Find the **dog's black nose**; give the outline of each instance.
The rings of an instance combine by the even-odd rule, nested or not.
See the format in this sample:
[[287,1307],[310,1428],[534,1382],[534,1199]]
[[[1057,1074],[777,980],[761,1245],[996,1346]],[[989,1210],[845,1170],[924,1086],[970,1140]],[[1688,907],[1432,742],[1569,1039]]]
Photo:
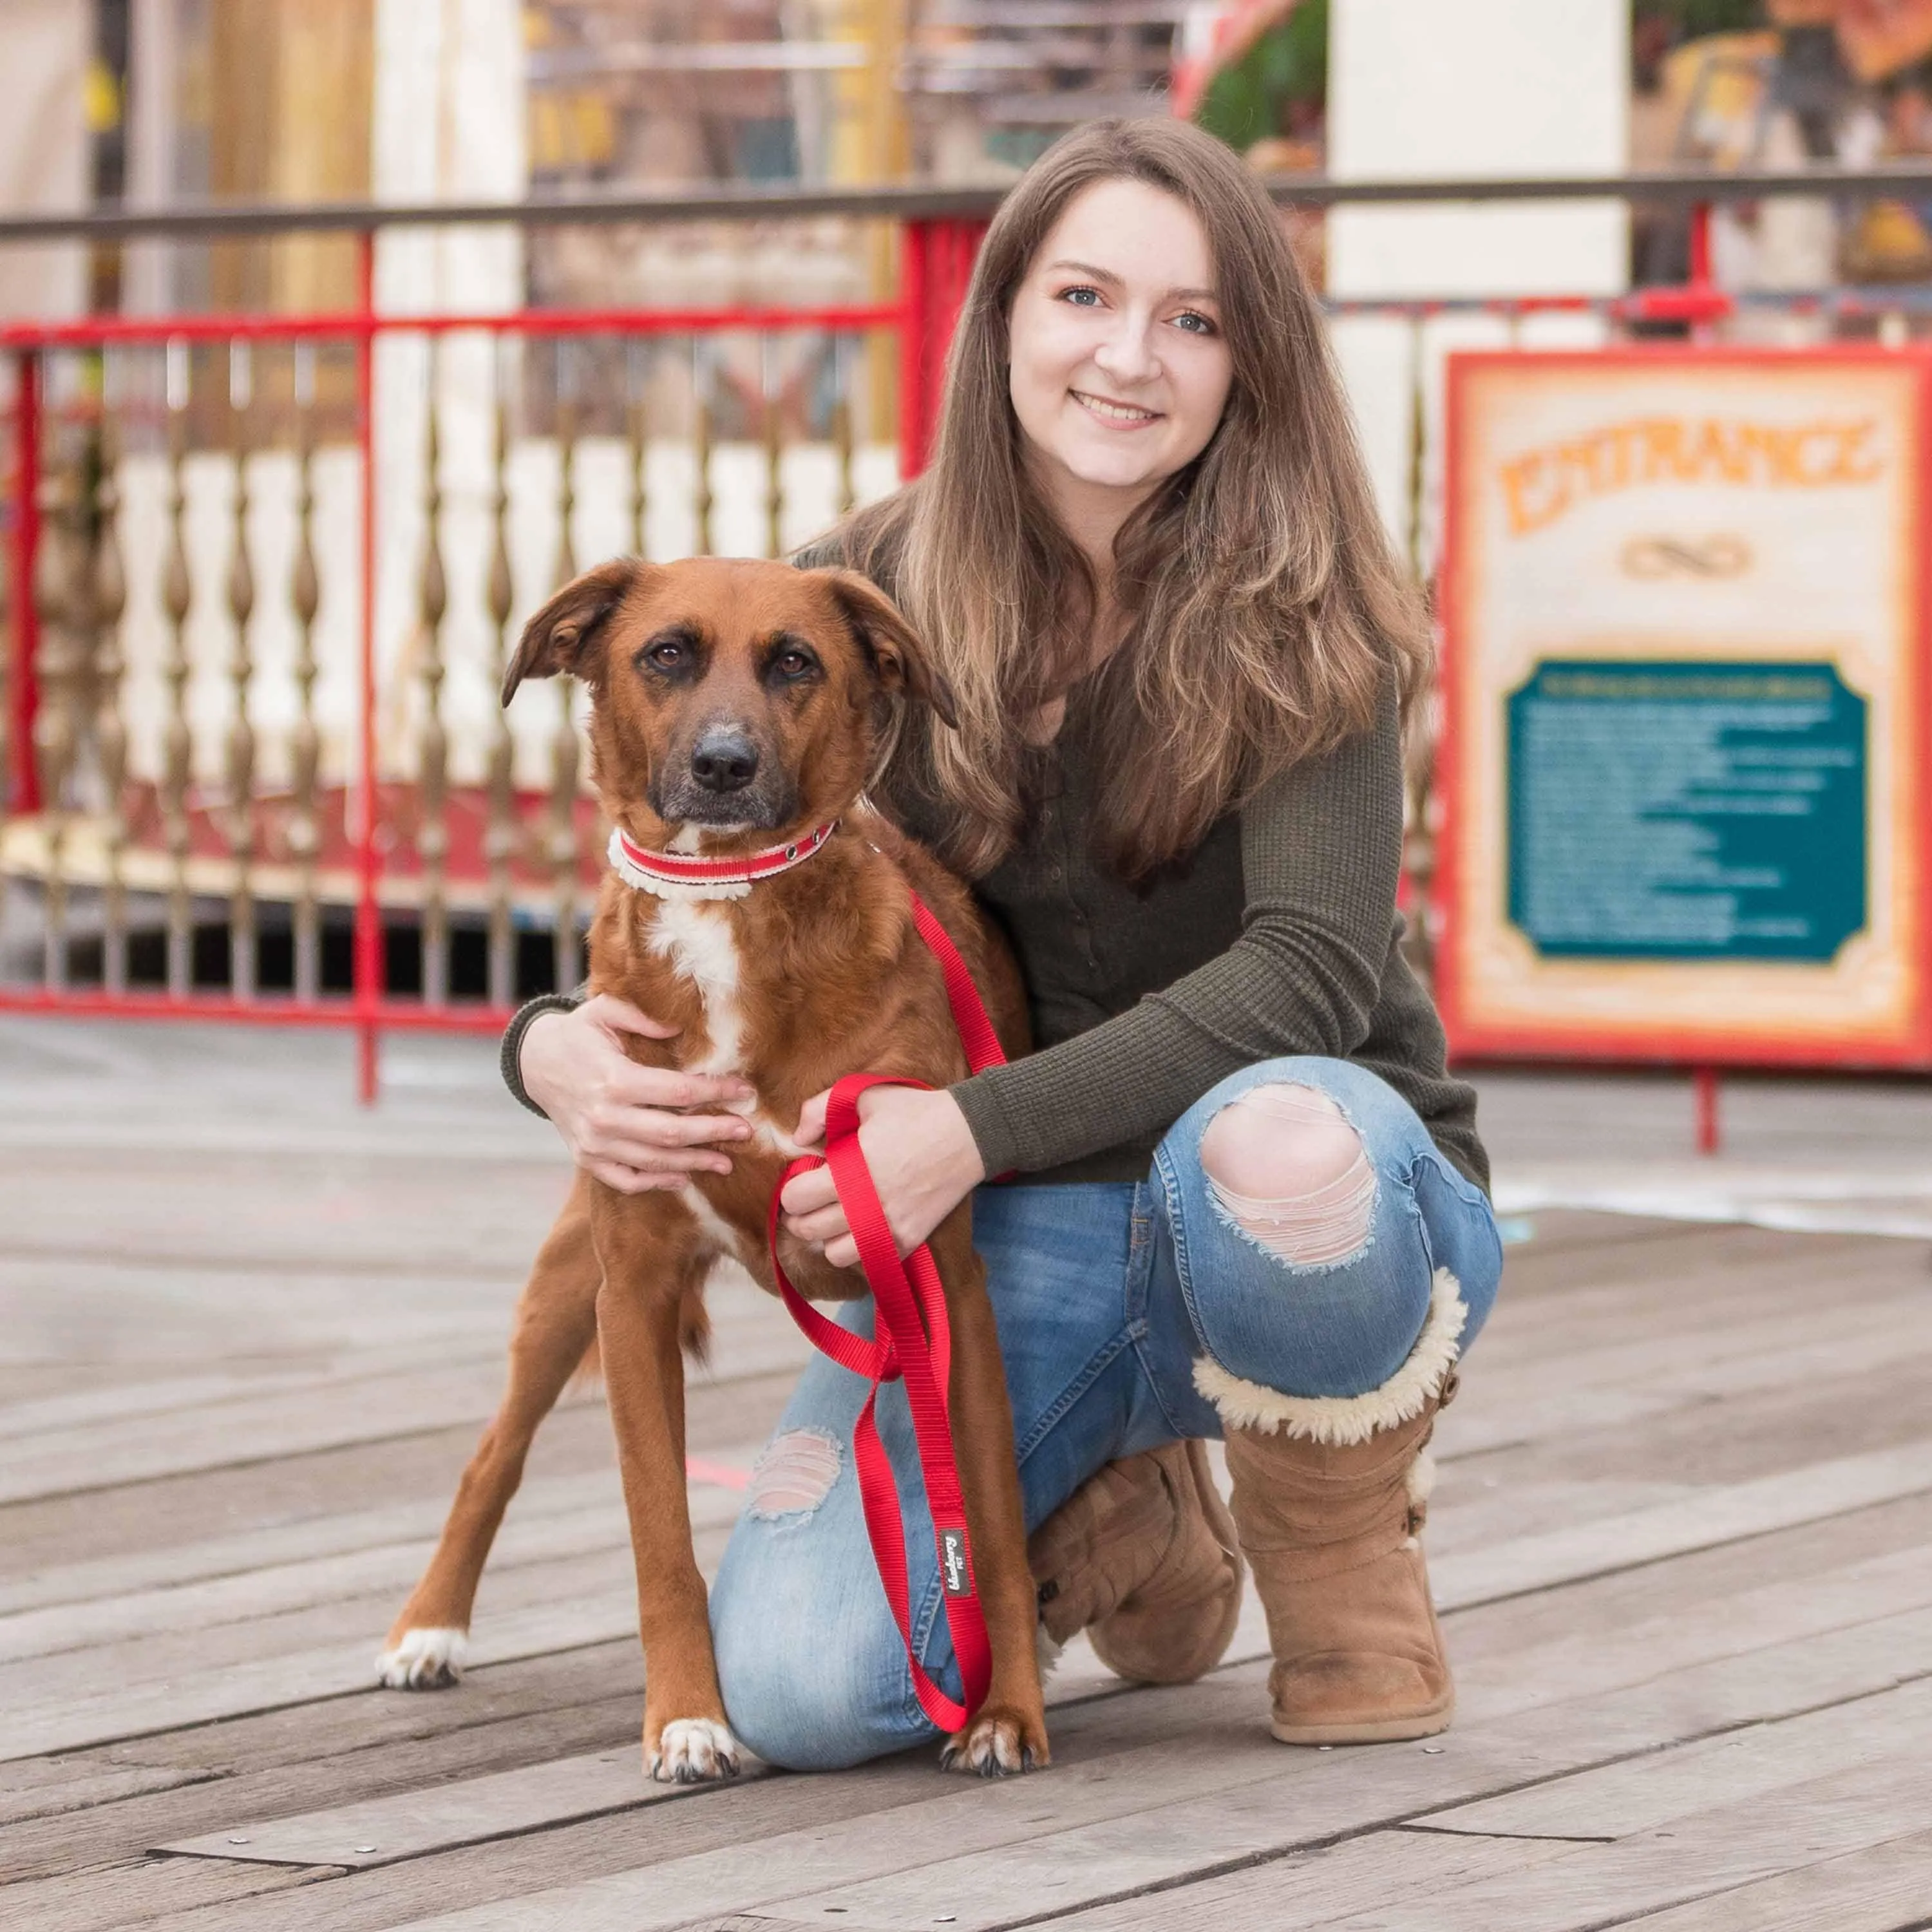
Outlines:
[[691,760],[692,775],[699,785],[712,792],[727,793],[741,789],[751,783],[757,772],[759,759],[757,748],[742,734],[728,729],[715,728],[705,731],[694,748]]

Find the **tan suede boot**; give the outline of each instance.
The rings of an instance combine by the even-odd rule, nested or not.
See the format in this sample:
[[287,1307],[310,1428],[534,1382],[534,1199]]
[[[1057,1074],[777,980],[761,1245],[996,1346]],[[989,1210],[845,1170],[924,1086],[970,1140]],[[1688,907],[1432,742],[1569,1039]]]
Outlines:
[[1202,1443],[1190,1441],[1142,1453],[1104,1467],[1033,1534],[1028,1552],[1039,1592],[1043,1635],[1055,1651],[1085,1628],[1100,1659],[1121,1677],[1149,1684],[1191,1682],[1218,1663],[1232,1638],[1238,1614],[1244,1570],[1232,1520],[1215,1487]]
[[1442,1274],[1430,1317],[1410,1359],[1384,1388],[1348,1400],[1286,1398],[1208,1369],[1196,1382],[1222,1406],[1234,1519],[1267,1614],[1274,1663],[1269,1681],[1274,1736],[1288,1744],[1328,1744],[1419,1738],[1448,1727],[1455,1697],[1419,1539],[1433,1466],[1425,1454],[1437,1412],[1455,1393],[1454,1352],[1464,1312],[1453,1278]]

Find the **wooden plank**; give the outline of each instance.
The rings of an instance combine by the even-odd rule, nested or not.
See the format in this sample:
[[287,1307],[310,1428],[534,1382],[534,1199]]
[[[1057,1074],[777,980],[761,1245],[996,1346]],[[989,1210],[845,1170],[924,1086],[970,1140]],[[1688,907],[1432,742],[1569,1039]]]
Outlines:
[[[364,1869],[579,1820],[624,1811],[700,1792],[703,1787],[652,1784],[642,1775],[640,1747],[634,1744],[308,1814],[184,1840],[155,1848],[160,1852],[199,1857]],[[740,1778],[746,1782],[767,1774],[766,1768],[748,1756]]]
[[1714,1486],[1688,1498],[1619,1517],[1542,1533],[1444,1558],[1431,1566],[1438,1602],[1457,1607],[1531,1592],[1797,1525],[1932,1490],[1932,1441],[1915,1443],[1787,1471],[1748,1482]]
[[1399,1829],[1376,1832],[1238,1870],[1035,1922],[1047,1932],[1172,1932],[1180,1926],[1211,1927],[1213,1932],[1283,1932],[1319,1924],[1340,1913],[1387,1905],[1562,1856],[1568,1848],[1558,1842],[1472,1838],[1464,1840],[1462,1852],[1446,1856],[1427,1834]]
[[493,1412],[502,1390],[502,1362],[480,1359],[448,1366],[420,1366],[368,1378],[357,1385],[288,1393],[260,1391],[190,1411],[52,1430],[8,1446],[0,1460],[0,1503],[79,1495],[118,1484],[225,1466],[250,1464],[346,1444],[420,1433],[465,1422],[479,1424]]
[[[74,1495],[170,1474],[256,1463],[351,1444],[422,1434],[466,1422],[479,1426],[493,1414],[502,1392],[503,1363],[496,1354],[465,1363],[412,1366],[351,1382],[323,1382],[304,1389],[261,1391],[166,1414],[130,1416],[46,1432],[8,1443],[0,1454],[0,1503]],[[811,1351],[796,1331],[772,1324],[722,1340],[710,1381],[723,1384],[802,1366]]]
[[1634,1835],[1720,1801],[1732,1804],[1876,1759],[1908,1752],[1932,1725],[1932,1681],[1922,1681],[1888,1692],[1678,1748],[1660,1755],[1597,1769],[1437,1814],[1418,1822],[1416,1828],[1504,1837],[1614,1840]]
[[1923,1932],[1932,1911],[1932,1832],[1898,1838],[1623,1922],[1634,1932]]
[[[0,1617],[0,1663],[68,1655],[116,1644],[149,1644],[166,1634],[212,1631],[223,1626],[382,1592],[393,1594],[398,1606],[422,1570],[434,1546],[434,1530],[410,1540],[238,1572],[196,1584],[136,1591],[91,1601]],[[628,1534],[620,1499],[525,1520],[512,1535],[508,1525],[489,1568],[492,1579],[533,1562],[554,1562],[626,1546]]]
[[[336,1622],[367,1634],[235,1660],[221,1650],[248,1648],[246,1642],[209,1648],[203,1666],[186,1675],[179,1656],[145,1662],[136,1646],[127,1667],[138,1676],[117,1684],[97,1669],[99,1660],[118,1654],[113,1649],[79,1653],[80,1681],[107,1684],[110,1688],[41,1696],[11,1709],[0,1744],[0,1760],[37,1756],[371,1689],[374,1658],[395,1604],[387,1595],[334,1606]],[[634,1580],[574,1593],[553,1565],[501,1578],[495,1587],[496,1606],[476,1622],[470,1667],[610,1642],[635,1634],[636,1606]],[[722,1550],[724,1530],[705,1532],[698,1540],[701,1561],[712,1568]],[[613,1578],[628,1578],[629,1555],[619,1546],[608,1552],[604,1567]],[[51,1672],[48,1661],[36,1660],[36,1676]]]
[[[0,1616],[12,1618],[57,1606],[78,1606],[104,1599],[179,1588],[287,1564],[350,1554],[399,1542],[434,1538],[447,1512],[448,1498],[424,1498],[369,1509],[312,1515],[262,1524],[248,1529],[44,1568],[0,1583]],[[530,1478],[521,1488],[502,1533],[508,1536],[520,1514],[564,1514],[588,1505],[593,1495],[604,1493],[615,1473],[613,1468],[568,1476]]]
[[[290,1655],[273,1655],[226,1666],[212,1658],[207,1673],[185,1683],[169,1678],[57,1700],[10,1714],[0,1744],[0,1760],[35,1756],[370,1690],[380,1632],[374,1636]],[[608,1642],[636,1628],[634,1590],[614,1590],[565,1603],[547,1601],[492,1618],[478,1633],[471,1667]]]
[[1497,1371],[1483,1352],[1477,1354],[1462,1397],[1442,1420],[1435,1444],[1438,1460],[1446,1462],[1515,1445],[1622,1426],[1726,1397],[1862,1374],[1932,1354],[1932,1329],[1923,1322],[1924,1296],[1900,1296],[1845,1312],[1842,1324],[1834,1324],[1818,1309],[1782,1319],[1756,1322],[1735,1346],[1690,1352],[1657,1339],[1591,1351],[1565,1370],[1557,1387],[1546,1367]]
[[[480,1436],[476,1424],[466,1423],[422,1435],[350,1445],[300,1456],[190,1473],[94,1492],[81,1509],[67,1499],[22,1503],[0,1508],[0,1587],[23,1592],[26,1607],[48,1599],[35,1593],[42,1574],[126,1562],[143,1586],[173,1580],[167,1552],[196,1552],[206,1541],[366,1512],[374,1505],[421,1504],[440,1521]],[[731,1451],[776,1422],[796,1382],[790,1372],[720,1385],[700,1380],[687,1387],[687,1437],[691,1453],[703,1456]],[[530,1462],[529,1482],[610,1468],[615,1460],[608,1415],[602,1403],[590,1400],[565,1406],[544,1424]],[[94,1594],[123,1586],[118,1577],[82,1570],[78,1579]],[[194,1580],[206,1569],[185,1562],[178,1580]]]
[[[374,1613],[383,1632],[430,1552],[428,1538],[412,1546],[393,1546],[333,1563],[350,1587],[332,1588],[330,1564],[292,1566],[265,1576],[249,1572],[180,1593],[210,1601],[208,1622],[166,1611],[169,1592],[158,1593],[156,1618],[144,1628],[136,1615],[127,1631],[104,1629],[98,1642],[38,1652],[0,1665],[0,1701],[97,1683],[105,1675],[125,1685],[180,1672],[216,1650],[229,1664],[254,1654],[290,1654],[363,1627]],[[525,1515],[508,1546],[514,1560],[485,1571],[478,1623],[502,1607],[518,1607],[548,1594],[563,1598],[580,1586],[596,1589],[631,1574],[627,1526],[620,1510],[595,1504],[557,1520]],[[741,1510],[742,1492],[707,1482],[689,1490],[693,1527],[707,1550],[717,1550]],[[44,1639],[64,1613],[60,1609],[20,1618],[29,1636]],[[106,1620],[121,1599],[84,1607]],[[213,1618],[223,1608],[236,1613]]]
[[[26,1932],[100,1932],[148,1922],[181,1907],[200,1906],[212,1899],[250,1900],[308,1886],[323,1874],[282,1868],[233,1866],[203,1868],[157,1859],[100,1868],[47,1880],[6,1885],[0,1894],[9,1926]],[[299,1923],[299,1914],[284,1919],[284,1924]]]
[[[253,1822],[362,1803],[596,1751],[637,1753],[641,1709],[641,1662],[610,1646],[536,1663],[500,1666],[482,1680],[482,1694],[338,1701],[228,1722],[214,1740],[202,1730],[19,1767],[31,1777],[54,1762],[98,1772],[130,1756],[164,1765],[170,1754],[204,1780],[89,1805],[82,1802],[10,1828],[4,1835],[10,1863],[28,1876],[52,1876],[76,1864],[147,1856],[153,1845],[216,1832],[246,1833]],[[50,1804],[65,1788],[45,1794]]]
[[[44,1389],[0,1403],[0,1438],[27,1435],[40,1430],[135,1414],[150,1414],[244,1394],[266,1382],[284,1386],[319,1378],[314,1371],[296,1364],[254,1364],[199,1376],[165,1377],[149,1372],[135,1378],[116,1378],[105,1386],[88,1386],[50,1394]],[[334,1374],[336,1365],[330,1364],[325,1372]]]
[[1612,1923],[1921,1832],[1932,1804],[1932,1767],[1921,1748],[1738,1803],[1719,1805],[1674,1819],[1671,1831],[1648,1832],[1613,1844],[1584,1847],[1536,1867],[1439,1892],[1424,1905],[1412,1901],[1334,1921],[1335,1932],[1490,1932],[1499,1924],[1514,1932],[1576,1932]]
[[[400,1370],[354,1382],[326,1382],[307,1389],[274,1389],[160,1416],[135,1416],[46,1432],[10,1444],[0,1457],[0,1504],[71,1495],[209,1468],[228,1468],[335,1448],[488,1421],[502,1394],[502,1360],[488,1355],[474,1361]],[[810,1349],[797,1333],[772,1330],[724,1348],[712,1380],[723,1384],[803,1366]]]
[[10,1768],[0,1765],[0,1824],[16,1824],[196,1784],[218,1781],[224,1774],[218,1771],[133,1764],[126,1765],[56,1760],[52,1766],[36,1766],[32,1778],[9,1775]]
[[[1658,1676],[1760,1650],[1769,1650],[1895,1618],[1910,1618],[1932,1606],[1932,1547],[1919,1547],[1819,1574],[1794,1573],[1783,1580],[1687,1604],[1670,1592],[1666,1577],[1652,1572],[1660,1601],[1651,1613],[1636,1618],[1609,1618],[1582,1604],[1573,1606],[1572,1628],[1561,1636],[1539,1640],[1516,1618],[1502,1623],[1503,1640],[1466,1658],[1486,1612],[1449,1620],[1449,1648],[1457,1672],[1460,1708],[1466,1716],[1500,1715],[1567,1697],[1604,1694]],[[1516,1598],[1500,1607],[1522,1608],[1526,1600]],[[1519,1636],[1513,1646],[1506,1635],[1513,1628]]]
[[[130,1588],[111,1594],[0,1616],[0,1662],[58,1654],[117,1642],[152,1640],[169,1632],[207,1629],[383,1590],[405,1594],[422,1571],[442,1527],[442,1507],[411,1504],[317,1525],[287,1526],[252,1539],[232,1539],[226,1572],[196,1582]],[[615,1468],[536,1484],[517,1498],[492,1550],[488,1575],[628,1546],[628,1530]],[[703,1467],[740,1480],[731,1484],[701,1476],[692,1484],[694,1527],[713,1528],[734,1522],[742,1500],[741,1486],[759,1446],[745,1443],[705,1458]],[[280,1562],[259,1560],[269,1547],[306,1552]],[[259,1559],[250,1564],[235,1560],[242,1550]]]
[[1932,1612],[1911,1616],[1667,1676],[1636,1688],[1462,1727],[1438,1745],[1297,1753],[1274,1745],[1252,1719],[1228,1724],[1229,1694],[1260,1684],[1265,1673],[1254,1664],[1189,1689],[1202,1720],[1192,1736],[1088,1763],[1062,1759],[1043,1790],[1025,1780],[898,1808],[888,1832],[870,1821],[827,1832],[781,1834],[746,1846],[409,1922],[412,1932],[535,1932],[552,1925],[578,1932],[663,1932],[709,1913],[768,1909],[774,1916],[883,1928],[952,1913],[962,1932],[1038,1918],[1042,1898],[1074,1907],[1445,1809],[1450,1804],[1888,1684],[1906,1671],[1932,1672]]

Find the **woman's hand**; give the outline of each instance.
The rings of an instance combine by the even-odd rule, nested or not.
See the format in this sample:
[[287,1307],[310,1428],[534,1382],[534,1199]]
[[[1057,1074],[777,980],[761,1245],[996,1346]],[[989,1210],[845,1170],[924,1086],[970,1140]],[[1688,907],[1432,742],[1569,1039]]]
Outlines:
[[600,994],[572,1011],[542,1012],[526,1028],[520,1046],[518,1066],[525,1089],[554,1124],[577,1164],[615,1190],[628,1194],[686,1186],[694,1172],[729,1173],[732,1163],[722,1148],[748,1137],[750,1124],[736,1113],[679,1111],[725,1106],[754,1097],[754,1089],[741,1078],[694,1075],[638,1064],[627,1057],[622,1040],[626,1033],[664,1040],[678,1031],[613,996]]
[[[958,1102],[945,1090],[876,1086],[861,1095],[860,1142],[880,1202],[902,1256],[921,1244],[985,1177],[985,1166]],[[780,1195],[785,1226],[796,1238],[822,1251],[830,1264],[845,1268],[858,1262],[858,1250],[827,1168],[794,1177]],[[823,1142],[827,1095],[822,1093],[806,1102],[794,1138],[806,1146]]]

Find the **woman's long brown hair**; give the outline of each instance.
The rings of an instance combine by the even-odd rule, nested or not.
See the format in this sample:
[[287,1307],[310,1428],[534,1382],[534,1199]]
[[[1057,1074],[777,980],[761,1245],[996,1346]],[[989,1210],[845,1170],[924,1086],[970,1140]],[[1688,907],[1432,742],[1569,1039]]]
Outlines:
[[1124,879],[1140,880],[1191,850],[1214,822],[1272,775],[1367,728],[1390,679],[1406,697],[1429,659],[1429,628],[1417,589],[1392,552],[1372,496],[1319,311],[1263,189],[1230,149],[1188,123],[1154,119],[1091,123],[1059,141],[1015,184],[982,244],[950,351],[939,434],[930,468],[913,484],[850,518],[839,537],[848,560],[888,584],[951,682],[960,728],[932,732],[922,760],[952,826],[945,856],[970,876],[992,869],[1022,833],[1027,812],[1027,721],[1082,678],[1090,660],[1097,589],[1091,570],[1030,476],[1008,391],[1009,322],[1013,297],[1042,241],[1073,197],[1093,184],[1120,178],[1147,183],[1186,204],[1208,238],[1233,378],[1222,420],[1202,454],[1135,510],[1114,542],[1114,596],[1130,625],[1124,641],[1079,694],[1078,712],[1100,789],[1092,832],[1095,859]]

